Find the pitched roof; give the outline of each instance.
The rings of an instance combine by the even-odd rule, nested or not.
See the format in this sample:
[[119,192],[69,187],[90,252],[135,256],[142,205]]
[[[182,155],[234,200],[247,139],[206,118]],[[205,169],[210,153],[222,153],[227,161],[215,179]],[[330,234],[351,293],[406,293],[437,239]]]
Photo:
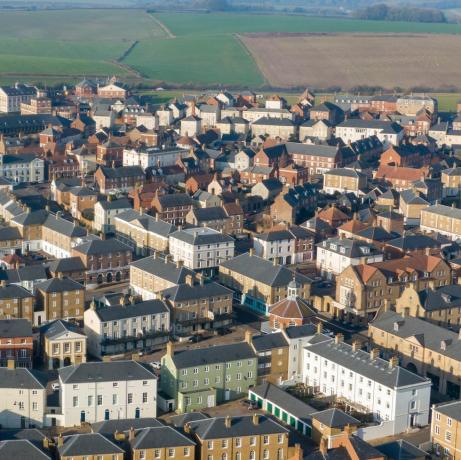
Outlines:
[[390,459],[397,460],[418,460],[422,458],[430,458],[430,455],[425,451],[419,448],[407,441],[403,439],[398,440],[389,442],[375,446],[376,449]]
[[46,323],[40,327],[40,333],[45,336],[49,338],[56,338],[64,336],[65,337],[70,333],[78,334],[84,336],[83,332],[76,324],[60,319],[47,323]]
[[32,330],[31,323],[26,319],[2,319],[0,322],[0,337],[4,338],[25,337],[32,336]]
[[99,168],[104,176],[104,177],[112,179],[128,177],[144,176],[144,170],[139,166],[124,166],[116,168],[112,168],[103,166],[100,166]]
[[289,319],[305,319],[316,315],[317,313],[314,309],[310,308],[308,304],[300,297],[290,298],[283,299],[277,302],[270,307],[269,314],[279,317]]
[[98,455],[124,453],[124,450],[99,433],[87,433],[83,434],[77,434],[64,437],[62,446],[57,448],[61,457],[76,457],[88,455]]
[[195,276],[195,272],[189,268],[173,263],[169,262],[154,255],[154,256],[147,257],[131,263],[130,265],[139,269],[147,272],[155,276],[169,281],[175,284],[185,283],[187,275]]
[[26,439],[17,439],[15,440],[8,440],[0,441],[0,459],[4,460],[13,459],[43,460],[51,460],[51,457],[43,452],[36,446],[33,443]]
[[252,336],[252,342],[253,346],[258,353],[264,351],[271,350],[275,348],[287,347],[288,343],[284,336],[282,332],[276,332],[278,333],[263,334],[256,336]]
[[92,424],[92,430],[97,433],[100,433],[105,436],[112,436],[116,431],[121,432],[126,432],[132,428],[136,430],[144,429],[145,428],[163,426],[163,424],[154,418],[135,418],[131,419],[118,419],[110,420],[99,422]]
[[34,370],[30,370],[26,368],[19,368],[11,369],[4,367],[0,367],[0,388],[22,388],[35,390],[45,389],[47,377],[46,375]]
[[22,299],[32,297],[34,296],[27,290],[20,286],[13,284],[5,286],[0,286],[0,299],[11,299],[18,298]]
[[460,421],[461,421],[461,401],[453,401],[445,403],[444,403],[437,405],[435,410],[455,420]]
[[45,292],[57,292],[72,291],[83,290],[85,289],[83,285],[75,281],[70,278],[52,278],[36,285],[36,288]]
[[360,424],[359,420],[358,420],[339,409],[335,408],[331,408],[323,411],[317,412],[311,416],[324,425],[331,428],[344,428],[347,424],[354,425],[358,425]]
[[166,313],[170,311],[163,301],[157,299],[153,299],[129,305],[117,305],[96,309],[96,314],[102,322],[112,321],[127,318],[132,318],[147,315],[152,315],[160,313]]
[[205,282],[207,283],[190,285],[186,283],[177,285],[166,289],[161,292],[165,299],[177,302],[186,300],[207,298],[217,296],[228,295],[226,296],[232,295],[233,291],[215,282]]
[[195,245],[214,244],[228,242],[226,243],[234,242],[234,239],[230,236],[213,229],[205,227],[197,227],[195,228],[179,230],[171,234],[170,238],[175,238],[188,244]]
[[159,427],[153,427],[144,429],[136,435],[136,437],[132,444],[132,449],[157,449],[174,447],[195,446],[196,443],[186,436],[173,428],[169,426],[163,426]]
[[73,249],[78,252],[87,255],[91,255],[106,254],[120,252],[131,252],[131,248],[117,239],[111,238],[112,239],[100,240],[91,240],[74,247]]
[[59,272],[63,273],[66,272],[81,271],[85,270],[85,266],[81,258],[77,256],[73,257],[58,259],[50,262],[48,266],[52,273]]

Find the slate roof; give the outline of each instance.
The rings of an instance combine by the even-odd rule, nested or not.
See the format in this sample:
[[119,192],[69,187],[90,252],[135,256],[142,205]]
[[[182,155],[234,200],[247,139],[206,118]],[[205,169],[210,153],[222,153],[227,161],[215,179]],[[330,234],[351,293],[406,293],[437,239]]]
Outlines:
[[51,460],[51,457],[43,452],[37,447],[27,439],[20,439],[16,440],[8,440],[0,441],[0,459],[3,460],[19,459],[38,460]]
[[100,308],[96,310],[96,314],[102,322],[112,321],[146,315],[152,315],[160,313],[166,313],[170,311],[163,301],[156,299],[141,302],[131,305],[116,305],[109,307]]
[[0,278],[6,279],[10,283],[20,283],[24,281],[29,281],[46,280],[47,278],[45,267],[41,265],[31,265],[27,266],[24,266],[17,269],[9,269],[4,272],[4,278],[3,273],[0,272]]
[[40,333],[50,339],[57,338],[63,335],[70,333],[75,333],[84,336],[83,332],[77,325],[61,319],[59,319],[51,322],[46,323],[40,327]]
[[304,320],[310,317],[316,316],[317,312],[312,308],[300,297],[290,298],[283,299],[277,302],[270,307],[269,314],[277,316],[282,318],[291,319],[295,318]]
[[119,447],[99,433],[88,433],[84,434],[78,434],[64,437],[63,442],[64,440],[63,446],[59,447],[58,450],[61,457],[76,457],[88,455],[98,455],[124,453],[124,450]]
[[317,344],[308,346],[306,351],[316,354],[322,358],[329,360],[341,366],[351,370],[369,379],[377,382],[388,388],[397,388],[405,386],[426,383],[430,385],[430,380],[419,376],[399,366],[390,368],[389,362],[379,358],[371,359],[369,353],[361,350],[353,351],[352,346],[342,342],[336,344],[334,339],[330,339]]
[[120,219],[128,223],[137,224],[142,228],[150,232],[166,238],[174,231],[177,230],[175,226],[171,224],[161,220],[157,220],[157,219],[147,214],[141,214],[137,211],[131,209],[117,215],[115,219]]
[[388,458],[394,460],[418,460],[422,458],[432,458],[427,452],[420,449],[414,445],[405,440],[401,439],[399,440],[393,441],[375,446],[376,449],[383,454]]
[[101,207],[105,210],[108,210],[121,209],[128,208],[126,209],[132,208],[131,204],[129,200],[125,198],[121,198],[121,199],[102,201],[99,202]]
[[27,290],[19,286],[12,284],[11,285],[3,286],[0,287],[0,299],[11,299],[15,298],[24,299],[29,297],[33,297],[33,295]]
[[232,296],[233,291],[215,282],[207,282],[202,285],[200,284],[195,284],[192,286],[186,283],[177,285],[166,289],[161,292],[165,299],[177,302],[186,300],[207,298],[212,297],[225,295],[228,296]]
[[459,307],[461,306],[461,285],[447,285],[445,286],[441,286],[435,289],[426,289],[418,293],[421,304],[426,311],[434,311]]
[[48,266],[50,271],[54,273],[57,272],[65,273],[63,272],[82,271],[86,269],[86,268],[82,261],[80,257],[76,256],[72,257],[58,259],[50,262]]
[[0,337],[3,338],[28,337],[32,337],[32,330],[31,323],[26,319],[2,319],[0,322]]
[[354,178],[366,177],[364,174],[353,169],[347,168],[336,168],[325,172],[324,175],[340,176],[345,177],[356,177]]
[[30,370],[26,368],[19,368],[11,369],[4,367],[0,367],[0,388],[16,388],[14,389],[22,388],[36,390],[44,389],[46,386],[46,375],[34,370]]
[[322,248],[329,251],[337,253],[349,258],[359,258],[367,256],[372,256],[381,254],[381,251],[373,245],[365,242],[347,238],[330,238],[316,245],[318,248]]
[[282,332],[277,332],[279,333],[264,334],[257,336],[252,336],[252,343],[257,353],[266,351],[271,350],[275,348],[288,347],[288,343],[285,338]]
[[113,168],[102,166],[99,167],[105,178],[114,179],[128,177],[133,177],[144,176],[144,170],[139,166],[124,166],[116,168]]
[[178,369],[217,363],[235,361],[255,358],[255,353],[249,344],[243,342],[239,343],[213,346],[206,348],[200,348],[200,352],[196,349],[179,351],[175,352],[173,358],[173,362]]
[[316,333],[316,326],[312,324],[304,324],[306,325],[298,326],[290,326],[285,329],[285,332],[287,336],[291,339],[304,338],[302,337],[314,336]]
[[452,402],[443,403],[436,406],[436,411],[441,413],[446,416],[458,421],[461,421],[461,401],[450,401]]
[[304,421],[310,421],[312,417],[317,411],[317,410],[277,386],[267,382],[266,382],[252,388],[250,390],[260,397],[269,401],[289,413]]
[[437,214],[442,216],[451,217],[455,219],[461,219],[461,209],[443,205],[437,204],[429,206],[429,207],[424,209],[424,212]]
[[225,417],[218,417],[200,421],[190,422],[191,430],[204,440],[211,439],[219,439],[231,437],[248,436],[254,435],[279,434],[287,433],[290,431],[270,418],[263,416],[259,416],[259,422],[256,426],[252,420],[252,416],[243,416],[241,417],[232,417],[230,428],[225,427]]
[[127,432],[132,428],[136,431],[146,428],[162,426],[164,425],[155,418],[135,418],[133,419],[129,419],[111,420],[99,422],[92,424],[92,430],[96,433],[100,433],[105,436],[112,436],[116,431],[121,432]]
[[411,251],[419,249],[428,248],[440,248],[440,243],[434,239],[427,235],[419,234],[413,235],[407,235],[387,241],[386,245],[394,247],[400,249],[404,251]]
[[43,226],[56,232],[60,233],[69,237],[82,237],[87,235],[87,231],[83,227],[77,226],[74,223],[60,217],[49,214],[43,223]]
[[192,212],[198,222],[203,222],[215,220],[220,220],[227,219],[227,214],[221,206],[215,206],[217,207],[197,208],[193,209]]
[[144,380],[155,379],[155,375],[142,364],[134,361],[115,361],[111,362],[89,362],[58,369],[60,379],[64,384],[75,383],[79,383],[95,381],[102,382],[100,381],[137,380]]
[[213,244],[229,242],[234,242],[234,239],[230,236],[213,229],[205,227],[198,227],[189,229],[179,230],[171,234],[171,237],[179,240],[191,245],[198,245]]
[[287,142],[285,145],[289,155],[296,154],[311,155],[319,157],[328,158],[335,158],[338,154],[338,148],[335,146],[324,145],[310,144],[304,144],[291,142]]
[[182,429],[186,423],[194,421],[203,420],[210,418],[204,414],[200,412],[188,412],[190,413],[186,413],[175,416],[170,419],[170,421],[175,428],[177,428]]
[[280,119],[272,117],[261,117],[252,123],[253,125],[260,126],[288,126],[293,127],[294,123],[290,120],[286,118],[282,118]]
[[160,427],[156,427],[143,429],[140,433],[138,433],[132,445],[132,449],[157,449],[173,447],[195,446],[195,442],[170,426],[164,426]]
[[107,254],[121,252],[131,252],[131,248],[127,245],[114,238],[103,240],[91,240],[74,247],[74,250],[86,255],[90,255]]
[[172,194],[167,194],[159,195],[158,198],[160,205],[164,208],[169,208],[183,206],[192,206],[193,201],[189,195],[185,193],[176,193]]
[[85,290],[84,286],[77,282],[69,278],[52,278],[36,285],[36,288],[45,292],[59,292],[70,291]]
[[165,260],[155,256],[150,256],[131,263],[130,265],[154,275],[159,278],[167,280],[175,284],[185,283],[187,275],[195,276],[195,272],[184,266],[179,266],[175,263],[167,262]]
[[393,132],[398,133],[402,131],[403,127],[394,122],[381,120],[372,120],[354,119],[350,118],[350,119],[345,120],[338,125],[340,127],[358,128],[375,129],[379,129]]
[[344,428],[347,424],[354,425],[358,425],[360,424],[359,420],[358,420],[339,409],[335,408],[331,408],[326,410],[314,413],[312,418],[314,418],[324,425],[331,428]]
[[240,255],[222,263],[221,266],[241,274],[257,281],[274,287],[281,286],[287,286],[290,281],[294,279],[301,284],[311,283],[312,280],[306,276],[296,272],[296,273],[281,265],[274,265],[271,261],[255,256],[251,256],[248,252]]

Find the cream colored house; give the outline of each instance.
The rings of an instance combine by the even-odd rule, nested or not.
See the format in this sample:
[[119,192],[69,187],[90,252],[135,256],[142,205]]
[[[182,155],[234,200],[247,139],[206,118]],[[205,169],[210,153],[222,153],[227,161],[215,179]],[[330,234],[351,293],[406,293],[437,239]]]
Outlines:
[[421,216],[420,227],[423,232],[437,232],[446,236],[454,240],[461,238],[461,209],[438,204],[436,204],[421,210]]
[[296,125],[289,119],[284,118],[280,119],[269,117],[262,117],[252,123],[251,128],[253,136],[262,136],[266,135],[272,138],[280,138],[285,140],[289,140],[296,135]]

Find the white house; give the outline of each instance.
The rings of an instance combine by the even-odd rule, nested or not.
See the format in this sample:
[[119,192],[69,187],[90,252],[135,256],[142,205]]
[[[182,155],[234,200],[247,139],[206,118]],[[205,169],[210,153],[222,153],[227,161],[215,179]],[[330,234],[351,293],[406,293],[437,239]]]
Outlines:
[[109,201],[99,201],[95,204],[94,211],[94,230],[106,233],[111,233],[115,232],[115,224],[114,220],[116,216],[129,210],[132,209],[131,203],[126,198]]
[[217,267],[222,263],[234,257],[234,253],[235,243],[233,238],[216,230],[205,227],[185,229],[176,231],[169,236],[169,249],[174,261],[183,261],[185,266],[192,269],[212,269]]
[[396,434],[404,432],[412,427],[428,425],[429,419],[430,395],[431,383],[430,379],[419,376],[397,365],[397,358],[393,358],[388,362],[378,357],[378,353],[376,349],[370,353],[360,350],[356,341],[352,346],[342,342],[342,337],[339,333],[334,339],[320,334],[304,348],[304,365],[303,380],[306,385],[313,387],[324,395],[334,395],[361,412],[372,413],[375,421],[385,424],[389,434]]
[[0,368],[0,387],[2,396],[0,399],[0,423],[3,428],[30,428],[35,427],[39,428],[43,426],[44,416],[46,404],[46,384],[38,374],[26,368],[14,368],[14,360],[8,362],[8,367],[4,367]]
[[331,279],[334,275],[338,275],[351,265],[368,264],[383,261],[383,253],[374,246],[363,241],[344,238],[330,238],[323,241],[317,245],[317,257],[316,262],[317,268],[323,275]]
[[390,121],[374,120],[348,119],[339,124],[335,129],[335,133],[336,137],[341,139],[346,144],[351,143],[376,135],[383,144],[385,149],[391,145],[398,146],[401,142],[404,136],[404,129],[396,123]]
[[141,148],[124,149],[123,154],[123,166],[141,166],[144,170],[150,167],[162,167],[175,165],[178,159],[179,159],[184,155],[188,153],[188,151],[181,149],[163,149],[156,147],[139,147]]
[[97,309],[94,303],[84,312],[84,331],[88,339],[88,351],[93,355],[99,357],[112,354],[123,353],[152,346],[167,341],[170,328],[170,310],[162,300],[150,300],[128,305],[119,305]]
[[14,183],[34,182],[43,183],[45,176],[45,161],[33,154],[17,154],[13,155],[7,154],[0,156],[0,176],[4,177]]
[[59,421],[62,426],[70,426],[79,425],[84,422],[92,423],[115,419],[142,418],[149,418],[156,417],[157,411],[157,380],[153,372],[141,363],[134,361],[115,361],[111,362],[88,362],[59,369],[60,401],[62,417]]

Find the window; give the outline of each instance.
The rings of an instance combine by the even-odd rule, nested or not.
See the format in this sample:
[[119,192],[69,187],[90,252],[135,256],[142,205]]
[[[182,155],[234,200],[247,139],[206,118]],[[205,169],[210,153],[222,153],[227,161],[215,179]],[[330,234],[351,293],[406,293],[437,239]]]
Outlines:
[[170,457],[170,458],[175,456],[175,449],[173,448],[169,448],[168,451],[168,457]]
[[283,443],[283,436],[284,435],[280,434],[278,436],[278,443],[281,444]]
[[24,402],[19,402],[19,410],[24,410]]
[[190,454],[190,449],[189,447],[185,447],[183,451],[183,455],[186,457],[188,457]]
[[263,454],[263,458],[264,460],[268,460],[269,458],[269,451],[268,449],[264,449]]
[[155,448],[154,453],[155,458],[160,458],[161,456],[161,454],[160,449],[156,449]]
[[256,459],[255,452],[256,451],[252,450],[250,452],[249,458],[250,460],[254,460]]
[[438,435],[440,434],[440,427],[439,425],[435,425],[434,430],[435,434]]
[[147,392],[144,392],[142,395],[142,401],[143,403],[147,403],[148,395],[147,397]]
[[38,409],[38,404],[37,402],[33,402],[32,405],[32,409],[33,411],[37,411]]
[[113,405],[117,405],[117,394],[113,394],[112,397],[112,403]]
[[451,418],[447,418],[447,426],[451,427],[452,425],[452,420]]
[[235,442],[236,447],[241,447],[242,443],[241,445],[241,438],[237,438],[236,437]]
[[415,402],[414,400],[410,402],[410,409],[414,410],[416,407],[416,400]]
[[133,402],[133,395],[132,393],[128,393],[127,397],[128,401],[128,404],[132,404]]
[[263,438],[263,442],[265,445],[269,444],[269,436],[265,435]]
[[98,395],[97,398],[97,405],[100,406],[103,404],[103,395]]
[[94,396],[90,395],[88,397],[88,404],[86,404],[90,407],[93,406],[93,397]]
[[255,446],[256,444],[256,437],[251,437],[250,440],[250,446]]
[[144,460],[146,458],[145,454],[145,450],[140,450],[139,453],[139,458],[140,460]]
[[445,434],[445,439],[447,442],[451,442],[451,431],[446,431]]
[[440,417],[441,419],[440,414],[440,413],[437,412],[435,415],[435,419],[438,421],[440,421]]
[[208,450],[213,450],[213,441],[208,441]]
[[228,441],[227,439],[223,439],[222,442],[222,448],[227,448],[228,446]]
[[78,396],[73,396],[73,407],[78,407]]

